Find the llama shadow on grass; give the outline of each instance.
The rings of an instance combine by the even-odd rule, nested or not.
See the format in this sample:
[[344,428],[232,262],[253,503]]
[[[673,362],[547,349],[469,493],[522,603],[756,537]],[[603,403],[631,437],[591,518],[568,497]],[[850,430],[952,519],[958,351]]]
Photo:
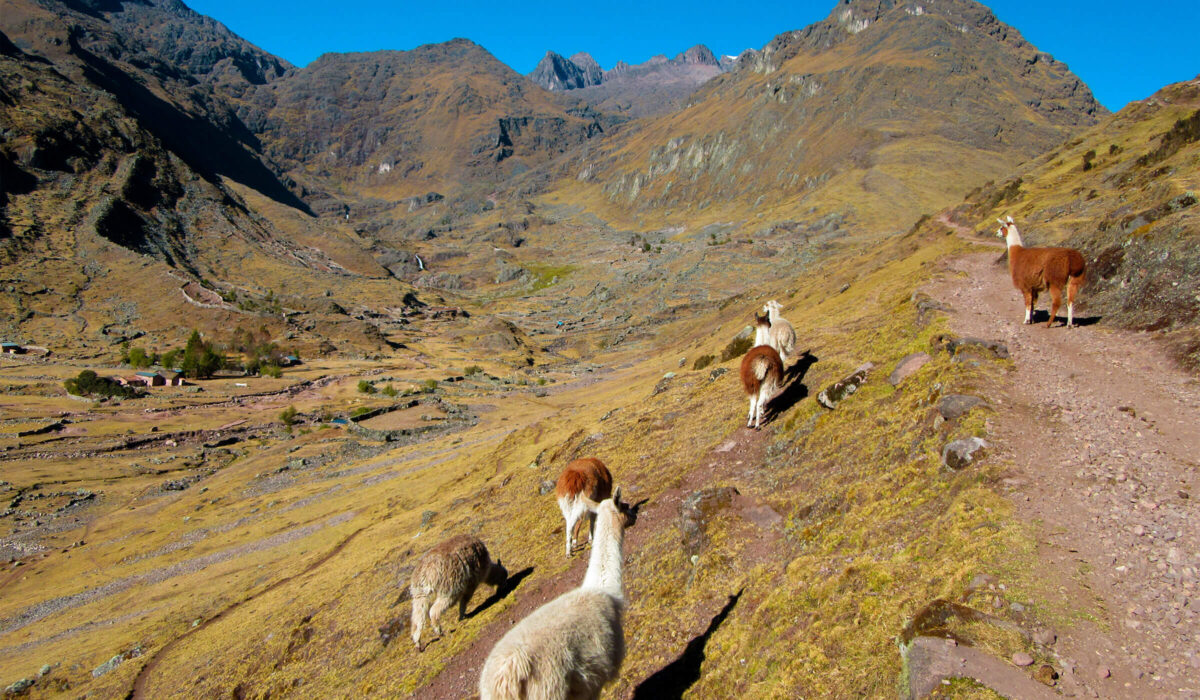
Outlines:
[[[1077,317],[1073,320],[1076,326],[1090,326],[1101,322],[1102,316],[1089,316],[1087,317]],[[1050,319],[1049,310],[1035,310],[1032,315],[1032,324],[1045,324]],[[1066,317],[1060,314],[1055,317],[1056,325],[1065,325],[1066,321]]]
[[634,689],[633,700],[666,700],[680,697],[701,677],[701,666],[705,658],[705,649],[707,642],[728,616],[742,595],[740,589],[736,594],[729,596],[728,602],[712,619],[704,632],[690,641],[680,656],[642,682]]
[[520,584],[523,580],[533,573],[535,567],[527,567],[507,577],[504,583],[497,587],[493,594],[482,602],[472,611],[468,612],[464,618],[469,619],[483,612],[513,592]]
[[773,398],[768,401],[767,407],[773,416],[780,415],[809,395],[809,391],[803,380],[810,368],[817,363],[818,358],[809,351],[805,351],[796,362],[785,370],[783,387]]

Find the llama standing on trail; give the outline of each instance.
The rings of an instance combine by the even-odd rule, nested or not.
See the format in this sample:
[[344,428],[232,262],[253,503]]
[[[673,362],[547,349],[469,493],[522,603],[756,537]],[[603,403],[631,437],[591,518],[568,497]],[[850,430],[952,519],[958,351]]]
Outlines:
[[594,511],[587,508],[585,499],[595,503],[608,499],[612,493],[612,475],[600,459],[593,458],[583,458],[570,462],[559,477],[555,490],[556,498],[565,521],[566,535],[566,556],[570,557],[576,543],[576,530],[580,518],[586,515],[589,526],[589,543],[591,542],[595,527],[596,515]]
[[436,635],[441,635],[439,616],[451,605],[458,603],[460,620],[464,619],[466,606],[480,583],[500,587],[505,581],[508,573],[498,560],[492,563],[484,543],[472,535],[457,535],[438,544],[423,555],[412,575],[410,585],[412,604],[412,638],[419,651],[424,651],[420,639],[427,616]]
[[763,311],[769,315],[769,339],[768,344],[779,354],[781,362],[785,365],[789,356],[794,352],[796,340],[795,330],[791,323],[782,317],[779,313],[783,306],[776,301],[772,300],[764,304]]
[[1052,300],[1048,328],[1053,324],[1061,304],[1063,286],[1067,289],[1068,310],[1066,327],[1074,327],[1074,301],[1079,290],[1086,282],[1085,261],[1080,252],[1071,248],[1057,247],[1025,248],[1019,232],[1011,216],[999,221],[1001,226],[996,235],[1006,238],[1010,273],[1014,286],[1023,293],[1026,307],[1024,323],[1030,324],[1039,293],[1048,289]]
[[740,370],[740,375],[745,392],[750,398],[750,406],[747,427],[760,428],[766,403],[772,398],[782,383],[783,373],[783,362],[775,349],[768,345],[760,345],[750,349],[743,358]]
[[481,700],[598,698],[603,687],[617,677],[625,654],[623,616],[626,604],[623,583],[623,531],[637,520],[633,509],[620,501],[620,488],[611,499],[586,504],[597,514],[595,536],[585,577],[581,586],[542,606],[511,629],[495,646],[485,661],[478,684]]

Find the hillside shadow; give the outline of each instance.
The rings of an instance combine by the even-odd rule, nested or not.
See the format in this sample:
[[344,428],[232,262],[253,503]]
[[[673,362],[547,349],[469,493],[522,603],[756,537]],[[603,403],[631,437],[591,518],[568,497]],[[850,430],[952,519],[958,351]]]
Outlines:
[[783,389],[768,402],[767,407],[773,415],[781,414],[809,395],[808,387],[802,381],[813,365],[818,362],[818,358],[809,351],[805,351],[785,372]]
[[739,590],[736,594],[729,596],[728,602],[712,619],[704,632],[691,640],[679,657],[646,679],[634,689],[633,700],[663,700],[681,697],[700,677],[702,664],[705,659],[705,648],[710,638],[725,620],[737,603],[743,591]]
[[[1074,323],[1079,326],[1089,326],[1097,324],[1102,320],[1103,316],[1090,316],[1086,317],[1075,317]],[[1032,323],[1036,325],[1039,323],[1045,324],[1049,319],[1049,310],[1035,310],[1032,316]],[[1059,314],[1055,319],[1057,325],[1065,325],[1066,319],[1065,315]]]
[[285,186],[277,174],[273,172],[254,154],[262,150],[261,143],[231,111],[222,115],[227,120],[221,129],[206,119],[191,114],[157,95],[118,67],[82,47],[73,34],[69,39],[71,52],[84,63],[84,75],[90,82],[111,93],[142,127],[156,136],[169,149],[209,182],[219,186],[221,175],[255,190],[275,201],[313,216],[310,207]]
[[466,618],[470,619],[483,612],[513,592],[520,584],[523,580],[533,573],[535,567],[527,567],[509,576],[503,584],[496,589],[492,596],[489,597],[479,604],[474,610],[467,613]]

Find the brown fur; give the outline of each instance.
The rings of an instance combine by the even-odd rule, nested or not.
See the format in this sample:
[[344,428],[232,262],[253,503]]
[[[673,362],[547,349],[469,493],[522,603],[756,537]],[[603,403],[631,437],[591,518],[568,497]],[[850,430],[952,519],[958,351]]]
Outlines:
[[499,561],[491,562],[486,546],[476,537],[464,534],[454,536],[436,545],[423,555],[412,574],[410,586],[413,607],[412,618],[412,634],[414,643],[421,649],[420,637],[427,614],[436,634],[441,635],[439,616],[451,605],[458,603],[460,621],[465,615],[466,606],[480,583],[496,586],[503,585],[508,573]]
[[556,498],[573,497],[583,494],[593,501],[599,502],[612,496],[612,475],[603,462],[595,458],[583,458],[572,461],[568,464],[557,481],[555,492]]
[[781,383],[783,370],[782,361],[777,351],[766,345],[760,345],[750,349],[743,358],[740,370],[740,374],[743,387],[747,395],[754,395],[758,393],[765,379],[773,379],[773,383],[777,386]]
[[1009,250],[1009,266],[1013,284],[1024,296],[1026,308],[1032,310],[1036,304],[1038,293],[1049,290],[1052,302],[1048,327],[1052,325],[1062,304],[1062,291],[1066,286],[1068,303],[1073,304],[1079,290],[1086,282],[1086,266],[1082,254],[1075,249],[1059,247],[1048,248],[1025,248],[1021,246],[1012,246]]
[[1010,215],[1006,221],[1000,220],[1001,226],[997,234],[1007,239],[1010,275],[1014,286],[1023,294],[1028,320],[1032,317],[1039,293],[1049,290],[1052,303],[1047,327],[1052,326],[1062,303],[1062,290],[1066,286],[1069,309],[1067,326],[1072,325],[1073,306],[1078,292],[1086,283],[1086,265],[1082,254],[1074,249],[1062,247],[1043,247],[1027,248],[1022,245],[1019,232]]
[[603,462],[595,458],[581,458],[569,463],[560,476],[556,485],[555,495],[565,521],[565,532],[566,554],[569,558],[577,540],[576,534],[582,521],[587,520],[589,532],[589,541],[595,522],[594,510],[586,507],[583,501],[597,502],[610,498],[612,494],[612,475]]
[[778,390],[783,381],[783,362],[778,352],[770,345],[759,345],[750,349],[742,359],[740,374],[744,390],[750,398],[750,410],[746,427],[760,428],[762,422],[766,404]]

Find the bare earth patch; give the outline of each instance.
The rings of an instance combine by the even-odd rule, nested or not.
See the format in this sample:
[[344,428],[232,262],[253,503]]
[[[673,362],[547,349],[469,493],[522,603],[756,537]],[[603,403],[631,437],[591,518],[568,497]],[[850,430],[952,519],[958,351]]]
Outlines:
[[1200,520],[1194,518],[1200,433],[1200,382],[1177,368],[1151,335],[1111,329],[1088,313],[1086,286],[1077,317],[1094,322],[1081,328],[1045,327],[1046,311],[1041,310],[1042,325],[1023,325],[1022,301],[994,251],[948,261],[944,276],[927,291],[950,307],[949,325],[958,334],[1006,342],[1015,366],[989,399],[997,410],[988,427],[1000,459],[1012,466],[1005,481],[1019,517],[1037,527],[1039,570],[1034,573],[1069,606],[1096,617],[1091,621],[1053,619],[1065,611],[1037,611],[1059,625],[1056,650],[1063,667],[1062,689],[1081,695],[1120,698],[1196,697],[1200,692],[1200,648],[1197,644],[1200,570]]

